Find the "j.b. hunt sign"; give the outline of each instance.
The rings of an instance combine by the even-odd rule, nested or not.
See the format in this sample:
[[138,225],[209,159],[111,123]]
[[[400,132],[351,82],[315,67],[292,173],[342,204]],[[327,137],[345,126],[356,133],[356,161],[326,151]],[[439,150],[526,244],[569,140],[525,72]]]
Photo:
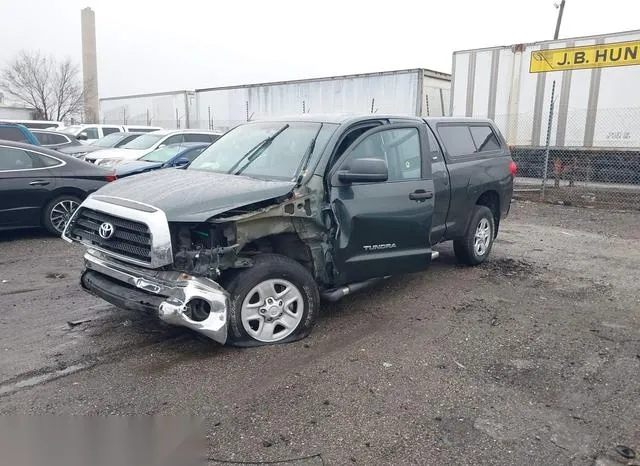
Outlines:
[[640,65],[640,41],[630,41],[615,43],[558,49],[543,50],[532,52],[529,71],[533,73],[609,67]]

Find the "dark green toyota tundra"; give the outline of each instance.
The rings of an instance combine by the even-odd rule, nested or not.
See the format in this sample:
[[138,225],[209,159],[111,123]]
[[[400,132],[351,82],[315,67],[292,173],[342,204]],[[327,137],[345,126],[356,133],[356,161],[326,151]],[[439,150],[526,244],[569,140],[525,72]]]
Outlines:
[[321,299],[335,300],[389,276],[423,271],[438,254],[431,247],[452,239],[457,260],[473,266],[487,260],[501,221],[509,212],[516,167],[499,129],[489,120],[368,115],[364,116],[305,116],[247,123],[232,129],[199,155],[188,167],[143,174],[110,183],[89,197],[78,208],[64,230],[64,239],[86,246],[81,284],[84,289],[120,308],[157,313],[162,321],[196,330],[218,342],[244,346],[290,342],[308,335],[316,319]]

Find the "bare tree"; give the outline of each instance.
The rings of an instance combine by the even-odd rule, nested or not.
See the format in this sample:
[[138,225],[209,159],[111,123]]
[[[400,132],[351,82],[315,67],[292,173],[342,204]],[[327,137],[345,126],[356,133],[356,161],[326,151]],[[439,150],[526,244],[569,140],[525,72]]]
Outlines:
[[17,55],[0,74],[0,87],[9,95],[23,103],[35,109],[37,119],[61,121],[70,116],[79,114],[83,106],[83,89],[79,74],[79,67],[68,58],[62,61],[58,61],[52,56],[45,56],[38,52],[21,51]]

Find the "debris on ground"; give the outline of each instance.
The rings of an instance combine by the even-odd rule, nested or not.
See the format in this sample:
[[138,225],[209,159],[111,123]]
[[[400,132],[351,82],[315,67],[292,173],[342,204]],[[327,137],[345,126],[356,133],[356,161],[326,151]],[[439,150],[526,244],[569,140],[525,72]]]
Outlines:
[[91,322],[92,319],[78,319],[80,320],[69,321],[67,322],[70,327],[75,327],[82,324],[89,322]]
[[621,456],[627,459],[633,459],[637,456],[636,455],[635,451],[631,448],[627,446],[623,445],[617,445],[615,448],[616,452]]

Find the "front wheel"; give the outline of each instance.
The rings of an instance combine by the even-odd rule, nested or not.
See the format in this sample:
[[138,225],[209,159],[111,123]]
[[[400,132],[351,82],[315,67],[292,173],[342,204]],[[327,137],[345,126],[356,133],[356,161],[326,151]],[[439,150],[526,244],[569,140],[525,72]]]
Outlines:
[[56,236],[61,236],[67,223],[82,201],[78,198],[70,195],[62,195],[50,201],[45,207],[43,214],[43,226],[48,232]]
[[456,257],[460,263],[470,265],[478,265],[484,262],[490,254],[495,236],[495,222],[492,211],[485,206],[475,206],[469,226],[468,230],[462,239],[454,241],[454,250]]
[[275,254],[261,254],[256,257],[253,266],[234,275],[227,285],[227,290],[230,294],[229,313],[229,334],[232,344],[239,346],[257,346],[292,342],[306,337],[310,332],[315,322],[319,309],[319,292],[313,276],[305,267],[290,258]]

